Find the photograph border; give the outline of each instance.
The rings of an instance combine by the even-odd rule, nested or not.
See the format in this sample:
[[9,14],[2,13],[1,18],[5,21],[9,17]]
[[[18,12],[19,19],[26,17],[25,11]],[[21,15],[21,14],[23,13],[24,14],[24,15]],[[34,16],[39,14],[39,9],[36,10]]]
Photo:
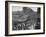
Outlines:
[[[41,34],[45,34],[45,3],[37,2],[30,2],[18,1],[5,1],[5,36],[13,36],[24,35],[30,35]],[[8,2],[11,2],[16,3],[14,2],[21,3],[25,3],[29,4],[27,3],[32,4],[43,4],[43,18],[44,16],[43,21],[43,25],[44,23],[43,28],[43,32],[41,33],[32,33],[20,34],[13,34],[9,35],[8,32]]]

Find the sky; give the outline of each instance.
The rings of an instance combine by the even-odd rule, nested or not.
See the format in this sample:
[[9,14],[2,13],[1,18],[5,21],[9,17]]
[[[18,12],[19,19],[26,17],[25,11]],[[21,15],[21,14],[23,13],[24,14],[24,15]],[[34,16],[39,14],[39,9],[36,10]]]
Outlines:
[[[23,7],[17,6],[12,6],[12,11],[22,11],[23,9]],[[37,12],[37,7],[28,7],[30,8],[34,11]]]

